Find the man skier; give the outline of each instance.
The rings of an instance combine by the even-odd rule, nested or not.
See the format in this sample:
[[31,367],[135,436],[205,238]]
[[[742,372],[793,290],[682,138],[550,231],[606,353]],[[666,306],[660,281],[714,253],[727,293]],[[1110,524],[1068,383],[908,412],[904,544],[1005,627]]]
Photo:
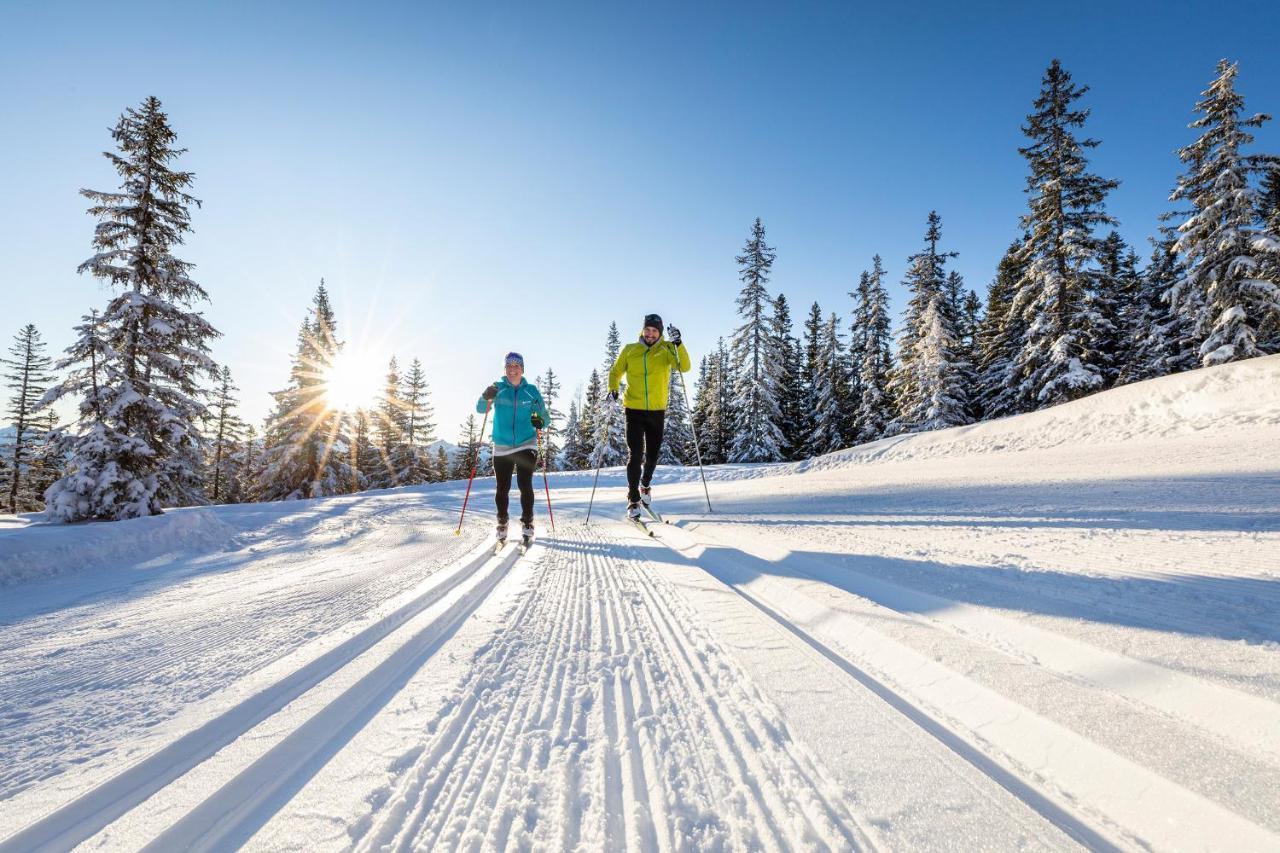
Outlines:
[[663,340],[662,319],[657,313],[645,316],[640,339],[623,347],[609,373],[608,385],[611,398],[616,401],[619,396],[620,381],[625,373],[627,381],[624,401],[625,411],[625,432],[629,455],[627,468],[628,486],[628,517],[635,521],[640,518],[641,502],[648,508],[651,499],[650,486],[662,441],[672,367],[685,374],[691,367],[690,356],[682,344],[680,332],[674,326],[669,328],[670,340]]

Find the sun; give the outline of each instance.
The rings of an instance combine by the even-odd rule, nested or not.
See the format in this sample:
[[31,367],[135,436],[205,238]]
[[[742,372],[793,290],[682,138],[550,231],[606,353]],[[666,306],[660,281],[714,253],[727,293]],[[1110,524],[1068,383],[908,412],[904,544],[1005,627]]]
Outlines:
[[325,372],[325,400],[330,408],[347,412],[370,406],[374,400],[379,386],[380,371],[373,359],[355,349],[347,350],[343,349]]

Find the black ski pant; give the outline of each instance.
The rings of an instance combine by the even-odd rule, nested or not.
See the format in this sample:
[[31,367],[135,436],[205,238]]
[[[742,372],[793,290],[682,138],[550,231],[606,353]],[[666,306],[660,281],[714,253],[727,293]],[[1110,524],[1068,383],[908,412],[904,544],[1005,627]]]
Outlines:
[[628,485],[628,501],[635,502],[640,500],[639,487],[641,483],[648,488],[657,463],[664,430],[665,410],[646,410],[627,408],[625,433],[629,454],[627,469]]
[[508,454],[494,455],[493,459],[497,488],[495,498],[498,522],[508,521],[509,495],[513,471],[515,472],[520,495],[522,524],[533,524],[534,499],[533,478],[537,463],[537,452],[531,449]]

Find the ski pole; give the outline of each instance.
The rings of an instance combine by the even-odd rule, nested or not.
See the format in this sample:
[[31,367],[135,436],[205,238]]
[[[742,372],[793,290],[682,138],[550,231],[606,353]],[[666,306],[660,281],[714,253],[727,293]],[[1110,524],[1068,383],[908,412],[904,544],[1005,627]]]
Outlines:
[[683,377],[683,373],[676,366],[685,400],[686,412],[690,420],[690,425],[694,440],[696,456],[705,494],[709,514],[713,512],[709,496],[709,492],[702,463],[699,444],[696,427],[689,401],[687,386]]
[[543,463],[544,485],[546,496],[548,513],[552,532],[555,532],[554,521],[554,516],[550,497],[548,476],[547,472],[548,468],[548,457],[543,452],[542,447],[543,431],[539,429],[538,433],[539,453],[543,455]]
[[467,506],[472,485],[478,465],[478,457],[483,440],[483,436],[487,423],[487,418],[489,411],[492,407],[492,401],[489,401],[482,420],[482,427],[476,444],[476,448],[463,506],[460,516],[458,527],[455,531],[455,535],[460,535],[462,524]]

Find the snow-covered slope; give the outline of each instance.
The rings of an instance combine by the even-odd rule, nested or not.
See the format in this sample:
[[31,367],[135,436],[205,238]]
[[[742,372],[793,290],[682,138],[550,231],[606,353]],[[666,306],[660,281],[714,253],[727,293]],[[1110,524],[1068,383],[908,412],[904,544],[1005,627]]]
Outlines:
[[557,532],[539,511],[541,540],[528,555],[489,555],[492,481],[479,482],[460,536],[452,535],[463,486],[452,484],[309,502],[175,511],[155,520],[61,528],[10,517],[0,533],[0,823],[0,851],[88,842],[89,848],[414,849],[459,847],[1017,849],[1278,849],[1280,837],[1280,356],[1145,382],[1035,414],[937,433],[889,439],[798,464],[709,469],[710,513],[697,469],[659,471],[655,499],[675,524],[657,526],[655,538],[619,521],[621,472],[605,471],[587,524],[592,472],[551,475]]

